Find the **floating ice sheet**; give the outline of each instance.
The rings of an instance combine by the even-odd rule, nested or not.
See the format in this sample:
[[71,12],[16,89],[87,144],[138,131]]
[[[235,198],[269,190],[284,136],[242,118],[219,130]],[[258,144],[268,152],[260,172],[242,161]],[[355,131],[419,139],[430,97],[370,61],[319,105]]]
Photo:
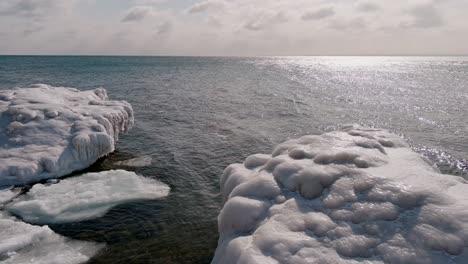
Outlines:
[[75,177],[63,179],[59,183],[50,185],[37,184],[33,186],[29,192],[15,199],[4,208],[10,212],[20,217],[26,222],[38,224],[43,224],[73,222],[87,220],[100,217],[107,213],[111,208],[119,204],[137,200],[151,199],[155,199],[167,196],[169,194],[170,188],[165,184],[157,180],[141,176],[134,173],[122,170],[112,170],[96,173],[88,173]]
[[117,162],[114,164],[118,166],[133,167],[141,167],[150,166],[152,163],[152,157],[150,156],[141,156],[143,157],[139,157],[127,160]]
[[0,186],[11,185],[21,185],[36,182],[42,179],[59,177],[89,166],[99,158],[112,152],[119,133],[127,131],[133,123],[133,114],[132,107],[127,102],[119,101],[109,101],[106,92],[103,88],[87,91],[81,91],[71,88],[53,87],[41,84],[29,87],[0,91]]
[[243,164],[234,164],[226,168],[221,179],[221,190],[225,204],[218,218],[220,237],[213,263],[366,263],[409,263],[413,264],[434,263],[468,263],[468,182],[462,178],[441,174],[423,157],[413,152],[401,138],[386,131],[352,126],[339,131],[315,136],[306,136],[280,144],[271,155],[258,154],[248,157]]
[[103,247],[103,245],[90,242],[72,240],[61,236],[52,231],[48,226],[35,226],[21,222],[10,216],[4,212],[0,211],[0,263],[5,264],[27,263],[44,264],[67,264],[84,263],[92,256]]

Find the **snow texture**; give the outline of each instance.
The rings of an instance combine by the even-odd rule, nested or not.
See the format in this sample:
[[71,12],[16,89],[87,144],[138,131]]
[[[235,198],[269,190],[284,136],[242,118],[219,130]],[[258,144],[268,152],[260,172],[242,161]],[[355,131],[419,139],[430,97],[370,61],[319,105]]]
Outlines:
[[0,209],[3,204],[7,203],[17,196],[19,193],[18,191],[14,191],[9,189],[3,189],[5,190],[0,190]]
[[6,205],[5,209],[11,213],[18,216],[23,220],[30,223],[39,224],[43,224],[73,222],[81,221],[101,217],[107,213],[114,206],[131,201],[149,199],[155,199],[167,196],[169,194],[170,188],[165,184],[157,180],[141,176],[134,173],[122,170],[112,170],[96,173],[89,173],[74,177],[63,179],[59,183],[50,185],[37,184],[32,187],[29,192],[16,198],[10,203]]
[[43,179],[60,177],[89,166],[98,159],[114,151],[114,144],[117,140],[120,132],[126,132],[133,124],[133,113],[131,105],[123,101],[109,101],[106,90],[102,88],[88,91],[80,91],[74,88],[52,87],[47,85],[39,84],[31,87],[0,91],[0,186],[15,185],[22,185],[37,182]]
[[233,164],[226,168],[221,179],[221,190],[225,204],[218,218],[220,237],[213,263],[299,263],[403,263],[414,264],[437,263],[468,263],[468,182],[460,177],[440,174],[425,158],[413,152],[402,138],[383,130],[362,128],[357,126],[349,126],[341,130],[320,135],[306,136],[280,144],[270,155],[258,154],[248,157],[243,164]]
[[141,156],[143,157],[139,157],[127,160],[116,162],[115,161],[114,165],[128,167],[141,167],[150,166],[152,163],[152,157],[150,156]]
[[36,226],[27,224],[19,221],[0,210],[0,263],[5,264],[24,263],[47,264],[67,264],[84,263],[101,249],[104,245],[88,242],[72,240],[61,236],[52,231],[48,226]]

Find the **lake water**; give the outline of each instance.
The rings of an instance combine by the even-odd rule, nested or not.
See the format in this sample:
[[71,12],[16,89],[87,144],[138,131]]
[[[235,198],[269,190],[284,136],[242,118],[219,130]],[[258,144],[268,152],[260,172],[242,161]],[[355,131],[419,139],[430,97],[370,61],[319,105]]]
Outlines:
[[107,247],[88,263],[210,263],[217,243],[217,215],[222,205],[219,193],[219,178],[224,168],[232,163],[241,162],[252,153],[270,152],[275,145],[287,139],[307,134],[320,134],[351,123],[388,129],[405,137],[416,151],[430,158],[442,172],[468,178],[468,57],[268,57],[246,58],[190,57],[84,57],[0,56],[0,90],[37,83],[86,89],[105,87],[111,98],[129,101],[135,110],[136,123],[130,133],[121,137],[115,152],[85,171],[97,171],[119,168],[114,162],[146,155],[153,156],[153,165],[135,169],[138,174],[159,179],[172,187],[171,194],[163,200],[137,202],[118,206],[102,218],[78,223],[54,225],[49,226],[57,232],[72,238],[106,243]]

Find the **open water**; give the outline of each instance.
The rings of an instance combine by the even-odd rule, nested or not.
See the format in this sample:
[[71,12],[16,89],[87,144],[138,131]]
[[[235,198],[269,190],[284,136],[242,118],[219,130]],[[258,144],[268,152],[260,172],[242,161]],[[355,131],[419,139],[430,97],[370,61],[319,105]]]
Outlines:
[[107,89],[111,99],[126,100],[132,104],[136,115],[136,126],[118,142],[116,152],[103,159],[85,171],[97,171],[120,168],[115,162],[145,155],[153,156],[153,165],[134,169],[138,174],[159,179],[172,187],[171,194],[163,200],[134,202],[116,207],[102,218],[90,221],[49,226],[57,232],[72,238],[106,243],[107,247],[88,263],[210,263],[217,244],[217,216],[222,206],[219,191],[219,179],[224,168],[232,163],[241,162],[252,153],[270,152],[275,145],[287,139],[307,134],[320,134],[351,123],[388,129],[405,137],[416,151],[428,157],[443,172],[468,179],[468,57],[268,57],[246,58],[196,57],[92,57],[54,56],[0,56],[0,89],[8,89],[38,83],[87,89],[102,87]]

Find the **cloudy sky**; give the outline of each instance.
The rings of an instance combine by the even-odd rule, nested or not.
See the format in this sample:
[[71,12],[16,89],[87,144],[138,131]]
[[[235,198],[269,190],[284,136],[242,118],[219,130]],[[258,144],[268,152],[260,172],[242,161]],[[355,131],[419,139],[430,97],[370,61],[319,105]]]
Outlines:
[[179,0],[0,0],[0,54],[62,54],[91,55],[95,54],[110,55],[371,55],[426,54],[430,55],[459,54],[468,54],[468,0]]

